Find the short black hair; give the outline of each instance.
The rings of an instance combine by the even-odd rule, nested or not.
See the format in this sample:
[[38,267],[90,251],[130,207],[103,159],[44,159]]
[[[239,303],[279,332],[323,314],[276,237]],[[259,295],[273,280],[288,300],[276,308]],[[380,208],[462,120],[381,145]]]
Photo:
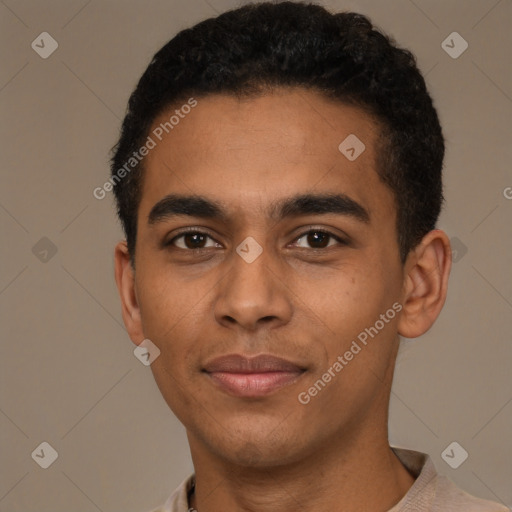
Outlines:
[[[444,140],[437,113],[412,53],[397,46],[394,40],[375,28],[366,16],[350,12],[331,13],[323,7],[315,4],[286,1],[281,3],[266,2],[251,4],[229,11],[180,32],[156,53],[130,97],[119,140],[114,147],[111,162],[112,180],[134,152],[144,144],[155,118],[168,108],[192,97],[197,98],[218,93],[242,97],[258,96],[278,87],[303,87],[345,104],[357,106],[372,117],[381,130],[377,153],[377,171],[382,181],[393,190],[396,205],[398,244],[402,263],[427,232],[434,229],[443,203],[442,172],[444,153]],[[138,209],[141,197],[144,159],[120,179],[118,173],[114,189],[119,217],[124,229],[131,258],[134,264]]]

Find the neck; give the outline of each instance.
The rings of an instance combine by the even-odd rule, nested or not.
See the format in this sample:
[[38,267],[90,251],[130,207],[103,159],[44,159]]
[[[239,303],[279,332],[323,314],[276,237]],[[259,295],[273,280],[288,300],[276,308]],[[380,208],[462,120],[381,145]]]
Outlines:
[[229,510],[235,512],[268,512],[278,510],[282,512],[295,512],[299,507],[302,512],[311,512],[328,509],[339,510],[343,502],[343,512],[359,512],[363,510],[386,512],[404,496],[414,481],[412,477],[394,454],[385,438],[372,443],[360,436],[343,440],[344,435],[341,442],[330,444],[326,449],[287,466],[257,468],[251,467],[242,467],[224,462],[219,463],[200,456],[191,444],[196,472],[196,487],[190,505],[199,512],[211,512],[221,510]]

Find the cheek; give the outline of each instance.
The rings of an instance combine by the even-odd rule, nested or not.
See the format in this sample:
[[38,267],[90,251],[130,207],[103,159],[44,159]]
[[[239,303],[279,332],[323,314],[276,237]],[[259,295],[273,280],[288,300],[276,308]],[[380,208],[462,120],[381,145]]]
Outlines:
[[208,291],[212,288],[205,283],[186,282],[180,277],[179,270],[170,270],[166,272],[154,269],[141,270],[137,278],[137,294],[141,315],[142,326],[145,336],[158,345],[161,350],[166,350],[175,354],[184,350],[183,342],[194,337],[195,332],[205,317],[203,309],[208,299]]
[[297,294],[303,298],[305,313],[311,312],[319,328],[323,330],[323,342],[324,348],[323,363],[316,370],[323,372],[337,361],[338,356],[344,357],[347,353],[347,368],[342,372],[344,376],[336,380],[341,385],[345,378],[349,378],[342,386],[358,387],[372,377],[370,370],[376,375],[384,375],[396,335],[396,310],[392,309],[399,292],[393,269],[385,270],[376,260],[372,265],[341,267],[327,277],[314,276],[302,285],[302,289],[297,285]]
[[162,395],[169,406],[182,421],[186,421],[188,409],[197,405],[195,399],[186,391],[191,378],[195,372],[194,363],[197,359],[197,345],[192,341],[201,339],[200,331],[201,322],[205,322],[205,312],[201,310],[208,300],[204,292],[212,287],[202,287],[197,283],[184,283],[176,273],[152,272],[140,272],[140,282],[144,284],[139,289],[138,296],[144,335],[156,344],[160,351],[160,356],[150,365],[153,375]]
[[386,284],[378,271],[378,265],[346,265],[333,269],[327,270],[321,269],[317,272],[310,272],[306,281],[303,277],[296,280],[293,287],[295,294],[306,307],[305,312],[309,311],[324,323],[324,326],[330,330],[334,336],[353,333],[354,329],[363,328],[371,320],[375,321],[374,317],[384,305],[386,293],[385,288]]

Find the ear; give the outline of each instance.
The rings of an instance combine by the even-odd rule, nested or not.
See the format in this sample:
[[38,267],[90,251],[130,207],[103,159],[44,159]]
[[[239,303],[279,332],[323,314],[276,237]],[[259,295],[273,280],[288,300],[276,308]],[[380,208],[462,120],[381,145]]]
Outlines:
[[434,323],[444,305],[447,293],[448,280],[452,263],[450,242],[446,234],[440,230],[433,230],[426,234],[418,246],[409,253],[405,266],[404,294],[402,298],[403,307],[398,325],[398,333],[407,338],[415,338],[425,333]]
[[114,258],[115,266],[115,277],[121,301],[123,320],[129,335],[134,344],[139,345],[145,338],[143,332],[140,311],[135,290],[135,272],[131,262],[127,245],[124,240],[116,245]]

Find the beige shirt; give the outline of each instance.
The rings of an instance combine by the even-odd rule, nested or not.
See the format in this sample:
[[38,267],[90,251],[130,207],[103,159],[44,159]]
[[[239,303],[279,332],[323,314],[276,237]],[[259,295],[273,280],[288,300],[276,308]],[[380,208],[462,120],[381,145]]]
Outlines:
[[[508,508],[499,504],[474,497],[461,490],[445,477],[438,474],[429,456],[425,454],[405,449],[393,448],[393,450],[402,463],[416,479],[406,495],[394,506],[387,512],[509,512]],[[188,496],[194,485],[194,475],[191,475],[176,489],[163,506],[156,509],[151,512],[195,512],[189,507]]]

